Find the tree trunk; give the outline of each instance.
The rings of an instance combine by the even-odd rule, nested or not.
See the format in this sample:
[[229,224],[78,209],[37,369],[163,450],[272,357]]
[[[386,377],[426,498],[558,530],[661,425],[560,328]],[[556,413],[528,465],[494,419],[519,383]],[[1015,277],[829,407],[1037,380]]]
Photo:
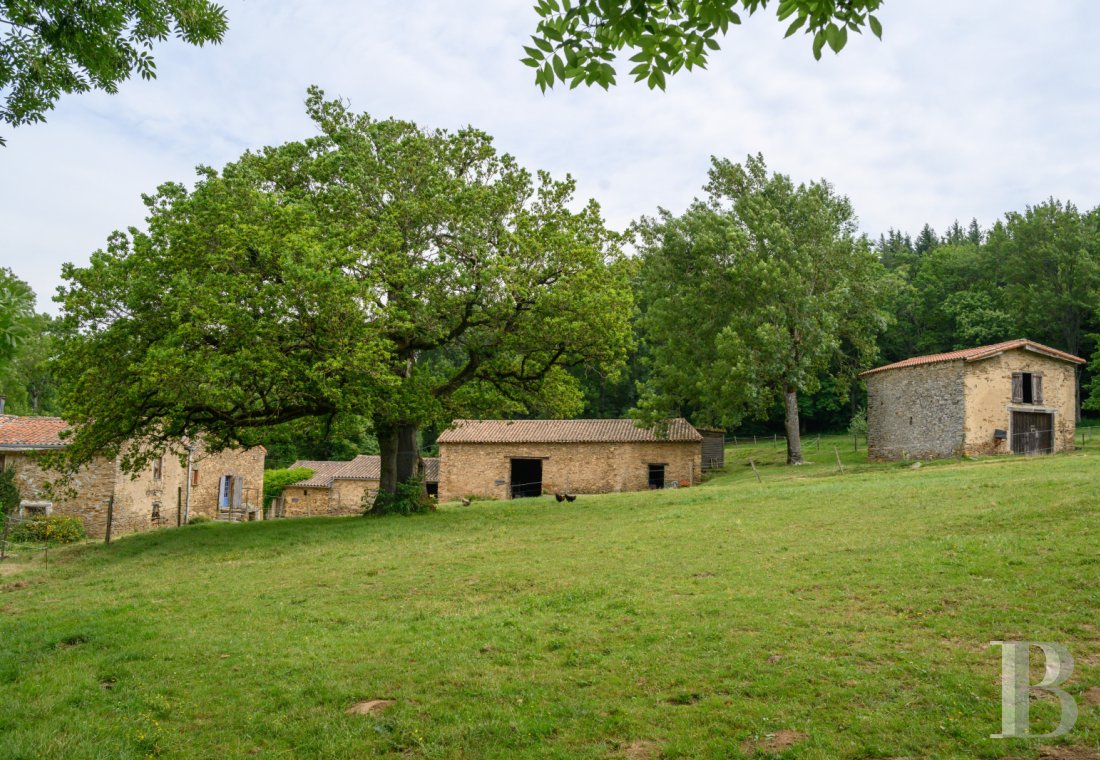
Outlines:
[[380,471],[379,492],[394,494],[397,486],[419,475],[421,470],[421,461],[417,445],[418,426],[408,423],[381,423],[375,422],[375,429],[380,449]]
[[398,466],[398,436],[397,427],[390,425],[381,425],[376,422],[374,426],[380,449],[380,470],[379,493],[394,494],[396,490]]
[[418,429],[415,424],[401,423],[397,427],[396,483],[401,484],[406,482],[420,474],[420,458],[417,443],[417,435]]
[[793,386],[786,389],[785,400],[785,423],[787,442],[787,464],[800,465],[804,463],[801,447],[797,391]]

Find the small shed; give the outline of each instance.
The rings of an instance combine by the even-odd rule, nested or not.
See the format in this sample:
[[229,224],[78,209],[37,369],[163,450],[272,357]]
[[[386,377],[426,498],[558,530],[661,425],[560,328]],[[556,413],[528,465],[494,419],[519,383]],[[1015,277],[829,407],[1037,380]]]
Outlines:
[[[284,489],[280,503],[277,507],[277,516],[286,517],[329,515],[352,515],[362,511],[364,494],[376,494],[379,486],[381,471],[381,458],[375,455],[360,455],[345,461],[319,460],[297,460],[289,468],[306,468],[314,471],[310,478],[290,485]],[[429,495],[438,496],[439,458],[424,458],[424,484]]]
[[879,460],[940,458],[959,455],[1015,454],[1042,454],[1074,449],[1076,416],[1076,371],[1085,359],[1023,338],[959,351],[915,357],[867,371],[861,375],[867,386],[868,451],[870,458]]
[[725,430],[717,428],[697,428],[702,437],[702,471],[724,468]]
[[439,437],[440,461],[440,499],[446,501],[466,497],[509,499],[558,492],[591,494],[697,485],[702,467],[702,435],[685,420],[677,417],[656,429],[638,427],[632,419],[593,420],[458,420]]

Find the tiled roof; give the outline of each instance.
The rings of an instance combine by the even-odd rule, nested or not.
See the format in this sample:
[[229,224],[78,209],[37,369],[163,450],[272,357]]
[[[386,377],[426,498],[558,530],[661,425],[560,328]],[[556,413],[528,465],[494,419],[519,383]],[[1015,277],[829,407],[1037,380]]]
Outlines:
[[438,443],[616,443],[639,442],[690,442],[703,440],[699,432],[683,418],[668,420],[666,435],[660,436],[652,429],[637,427],[631,419],[525,420],[458,420],[453,423],[454,427],[440,434]]
[[[331,488],[334,480],[380,480],[380,457],[375,455],[360,455],[349,461],[298,460],[292,464],[290,468],[309,468],[315,473],[308,479],[292,484],[296,487],[311,488]],[[438,458],[425,458],[425,482],[438,482],[439,462]]]
[[69,427],[68,423],[58,417],[48,417],[0,415],[0,448],[33,449],[63,448],[66,444],[60,437],[60,433]]
[[1080,364],[1086,363],[1086,359],[1025,339],[1017,339],[1000,343],[945,353],[914,357],[863,372],[860,377],[888,370],[956,360],[977,361],[995,356],[1005,351],[1017,349],[1026,349],[1054,359]]

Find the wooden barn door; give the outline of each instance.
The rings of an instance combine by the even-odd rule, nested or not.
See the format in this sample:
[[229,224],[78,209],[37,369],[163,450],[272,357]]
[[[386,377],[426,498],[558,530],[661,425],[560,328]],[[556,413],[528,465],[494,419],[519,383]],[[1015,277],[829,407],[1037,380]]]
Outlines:
[[1031,455],[1053,453],[1053,415],[1049,413],[1012,412],[1012,453]]

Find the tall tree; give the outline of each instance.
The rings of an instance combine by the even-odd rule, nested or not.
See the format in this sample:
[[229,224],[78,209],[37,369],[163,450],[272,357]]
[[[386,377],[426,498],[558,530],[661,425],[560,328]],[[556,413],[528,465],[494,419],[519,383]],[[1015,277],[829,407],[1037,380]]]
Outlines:
[[[630,338],[631,295],[626,264],[595,203],[573,212],[573,181],[532,175],[493,148],[489,136],[469,128],[453,134],[356,114],[311,89],[307,109],[321,132],[314,138],[248,154],[219,173],[205,168],[194,191],[167,184],[149,200],[148,230],[118,234],[87,268],[67,267],[63,301],[68,329],[63,365],[68,410],[78,426],[70,453],[79,458],[135,440],[153,453],[175,438],[203,435],[212,447],[255,442],[271,428],[294,420],[354,415],[371,419],[383,459],[382,491],[388,493],[415,474],[417,426],[448,424],[455,416],[577,409],[581,395],[569,367],[612,368],[623,361]],[[128,468],[145,455],[135,447]]]
[[997,279],[1004,289],[1004,302],[1019,326],[1033,339],[1048,343],[1075,354],[1084,351],[1088,342],[1087,331],[1095,318],[1100,294],[1100,209],[1084,214],[1073,205],[1052,198],[1041,204],[1027,207],[1023,213],[1011,212],[990,231],[987,243]]
[[651,418],[692,407],[696,421],[736,426],[746,415],[764,416],[778,403],[784,407],[788,463],[802,463],[798,394],[818,394],[825,379],[843,398],[856,371],[875,357],[875,337],[886,325],[887,315],[883,308],[888,283],[884,269],[864,238],[857,237],[855,218],[850,203],[825,181],[796,185],[787,176],[769,173],[762,157],[756,155],[742,165],[716,159],[710,169],[707,201],[695,203],[681,218],[665,213],[640,225],[643,259],[641,300],[643,328],[653,354],[653,373],[640,405],[642,414]]
[[[749,16],[768,7],[770,0],[563,0],[538,0],[535,9],[540,18],[530,46],[525,46],[524,63],[536,69],[535,83],[544,90],[559,82],[572,86],[598,84],[606,89],[616,83],[615,57],[624,49],[636,51],[629,60],[636,65],[629,72],[635,81],[645,81],[650,88],[665,88],[666,78],[682,69],[705,68],[709,52],[719,49],[718,38],[726,33],[731,25],[741,24],[741,13]],[[838,54],[847,43],[849,32],[860,33],[866,28],[881,39],[882,26],[873,14],[881,5],[883,0],[780,0],[774,3],[778,20],[787,24],[787,38],[801,30],[811,37],[812,54],[819,60],[826,45]]]
[[35,297],[33,291],[27,283],[15,276],[10,269],[0,267],[0,371],[6,370],[21,343],[28,337],[34,313]]
[[0,121],[13,126],[42,121],[62,94],[100,90],[115,93],[119,84],[136,73],[145,79],[155,78],[155,63],[150,51],[154,42],[166,40],[170,34],[193,45],[220,42],[227,28],[225,9],[207,0],[96,0],[90,3],[79,0],[0,0],[0,93],[5,94],[0,110]]

